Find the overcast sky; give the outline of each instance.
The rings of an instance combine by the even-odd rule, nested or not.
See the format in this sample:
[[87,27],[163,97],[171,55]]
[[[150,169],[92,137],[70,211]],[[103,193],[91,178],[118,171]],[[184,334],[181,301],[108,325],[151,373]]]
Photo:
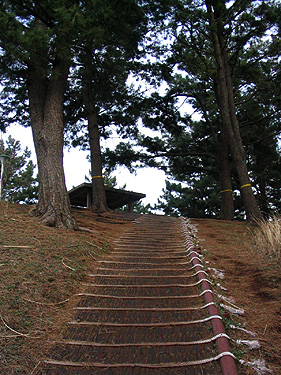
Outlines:
[[[163,171],[159,171],[154,168],[147,168],[139,170],[136,175],[130,174],[128,170],[124,168],[118,168],[118,170],[113,173],[117,179],[117,187],[122,187],[125,183],[127,190],[133,191],[146,194],[146,198],[142,199],[142,203],[154,205],[162,193],[162,190],[165,186],[165,175]],[[73,187],[85,182],[85,176],[89,176],[90,164],[86,158],[89,152],[79,150],[77,147],[76,149],[64,149],[64,166],[67,190],[69,190]],[[19,125],[14,125],[7,129],[7,132],[2,134],[4,142],[10,134],[14,139],[19,140],[23,150],[26,146],[32,153],[32,159],[35,165],[37,163],[33,142],[31,128],[25,128]]]

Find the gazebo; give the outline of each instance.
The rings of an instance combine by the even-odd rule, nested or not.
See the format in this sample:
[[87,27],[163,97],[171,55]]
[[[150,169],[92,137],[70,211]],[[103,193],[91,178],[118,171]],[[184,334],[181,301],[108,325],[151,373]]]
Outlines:
[[[125,205],[129,205],[129,211],[132,211],[133,206],[133,202],[139,201],[141,199],[146,197],[145,194],[113,188],[105,187],[106,196],[107,202],[108,207],[113,210],[119,208],[123,207]],[[70,200],[72,206],[89,208],[91,206],[92,194],[92,183],[83,183],[78,186],[73,188],[68,192]]]

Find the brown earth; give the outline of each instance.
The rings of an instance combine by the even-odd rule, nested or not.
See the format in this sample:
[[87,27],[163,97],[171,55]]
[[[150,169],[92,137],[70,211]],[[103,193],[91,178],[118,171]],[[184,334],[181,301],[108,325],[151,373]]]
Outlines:
[[[111,251],[115,240],[130,226],[134,216],[123,213],[109,213],[102,215],[94,214],[86,210],[75,210],[74,215],[81,230],[75,232],[45,227],[39,224],[36,218],[30,216],[30,207],[0,202],[0,367],[3,374],[11,375],[18,374],[31,374],[41,360],[46,358],[53,341],[60,336],[65,322],[71,320],[72,308],[79,302],[76,294],[83,291],[84,287],[83,283],[87,281],[87,273],[96,269],[96,260],[100,255]],[[280,327],[281,308],[280,269],[267,259],[260,259],[252,246],[252,233],[255,228],[248,228],[244,222],[230,222],[200,219],[191,221],[199,230],[198,237],[208,267],[223,271],[224,276],[222,280],[214,278],[214,283],[218,281],[227,291],[220,289],[218,285],[214,286],[222,295],[235,298],[234,305],[246,311],[242,317],[222,310],[228,333],[233,340],[240,339],[259,340],[262,349],[252,351],[246,346],[233,344],[233,350],[238,357],[248,361],[261,358],[266,359],[266,364],[276,375],[281,374],[280,350],[281,346]],[[227,328],[232,321],[256,333],[257,337],[252,337],[248,334]],[[257,374],[250,366],[239,366],[239,374]],[[210,276],[216,271],[210,269]]]
[[[219,287],[214,288],[220,293],[235,300],[234,305],[245,311],[244,315],[231,314],[228,318],[228,313],[224,312],[226,316],[226,326],[233,321],[250,331],[256,333],[256,337],[231,329],[226,330],[232,339],[258,340],[261,346],[260,350],[249,350],[246,345],[232,347],[236,355],[247,361],[252,361],[256,359],[264,359],[268,368],[272,370],[272,374],[281,374],[281,306],[280,267],[269,259],[261,259],[255,250],[253,243],[253,238],[256,228],[244,222],[198,219],[191,222],[197,225],[200,245],[206,249],[205,257],[209,262],[208,267],[223,271],[224,277],[220,282],[227,291],[221,291]],[[248,366],[240,366],[240,374],[258,374]]]

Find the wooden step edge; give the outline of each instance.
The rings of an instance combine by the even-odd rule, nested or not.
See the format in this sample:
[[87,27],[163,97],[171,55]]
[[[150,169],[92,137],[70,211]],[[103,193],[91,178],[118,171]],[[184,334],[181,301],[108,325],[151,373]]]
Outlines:
[[[106,260],[98,260],[97,263],[107,263],[120,264],[125,265],[123,264],[130,265],[135,265],[139,266],[140,264],[140,262],[128,262],[124,261]],[[189,261],[177,263],[169,263],[163,262],[163,266],[166,267],[171,265],[172,266],[184,265],[188,265],[191,263],[190,259]],[[155,263],[147,262],[142,261],[141,264],[144,265],[154,265],[159,267],[159,264]]]
[[195,265],[189,268],[179,269],[178,267],[162,268],[156,269],[158,268],[146,268],[148,269],[142,268],[126,268],[122,269],[114,268],[102,267],[98,267],[97,270],[103,270],[111,272],[118,271],[136,272],[143,271],[147,272],[150,271],[182,271],[186,272],[190,271],[199,266],[199,267],[203,268],[204,266],[201,264],[197,264],[199,265]]
[[118,275],[94,274],[88,274],[88,277],[95,277],[112,278],[117,279],[115,278],[138,279],[146,279],[144,278],[153,279],[157,279],[170,278],[183,279],[195,277],[200,273],[202,274],[203,272],[207,277],[208,275],[205,271],[201,270],[193,274],[189,275],[173,275],[169,276],[165,275],[139,275]]
[[99,322],[77,321],[71,321],[67,323],[68,325],[85,326],[97,326],[124,328],[132,327],[137,328],[142,328],[146,327],[151,328],[157,327],[180,326],[192,325],[205,323],[213,320],[216,319],[222,320],[222,317],[218,315],[212,315],[214,316],[209,316],[203,319],[194,320],[186,321],[173,321],[169,322],[147,323],[121,323],[103,322]]
[[104,369],[111,368],[147,368],[151,369],[174,368],[182,368],[192,366],[202,365],[216,361],[225,356],[229,356],[235,358],[233,354],[229,352],[224,352],[214,357],[191,361],[183,362],[171,362],[155,364],[143,363],[105,363],[83,362],[60,361],[52,360],[46,360],[42,363],[48,364],[47,365],[75,367],[78,368],[106,368]]
[[134,300],[134,299],[138,300],[140,299],[157,300],[176,299],[180,299],[201,298],[204,294],[209,293],[213,294],[212,290],[209,289],[204,291],[199,294],[192,295],[178,296],[180,295],[166,296],[119,296],[111,295],[105,294],[107,295],[95,293],[80,293],[76,294],[76,296],[81,297],[91,297],[115,299],[123,299],[121,300],[127,299]]
[[197,340],[193,341],[180,342],[174,341],[176,342],[141,342],[137,343],[133,342],[127,343],[102,343],[85,341],[73,340],[58,340],[54,341],[54,344],[60,345],[60,344],[64,345],[83,346],[99,347],[106,348],[139,347],[164,347],[183,346],[204,345],[213,342],[219,338],[224,337],[230,339],[228,335],[223,333],[215,336],[204,339]]
[[97,288],[95,287],[101,288],[99,287],[106,288],[168,288],[172,287],[185,288],[190,288],[195,287],[199,285],[204,281],[211,282],[207,279],[201,279],[195,283],[189,284],[147,284],[143,285],[135,284],[124,284],[126,285],[119,284],[113,285],[115,284],[91,284],[90,282],[89,286],[93,287]]
[[138,308],[133,307],[131,308],[127,308],[101,307],[93,307],[89,306],[85,307],[74,307],[73,310],[78,311],[108,311],[117,312],[121,311],[124,312],[128,312],[132,311],[133,312],[137,311],[150,312],[167,312],[171,311],[176,312],[182,312],[189,311],[202,310],[209,307],[211,305],[215,305],[214,301],[209,303],[202,306],[185,307],[181,308],[142,308],[144,307]]

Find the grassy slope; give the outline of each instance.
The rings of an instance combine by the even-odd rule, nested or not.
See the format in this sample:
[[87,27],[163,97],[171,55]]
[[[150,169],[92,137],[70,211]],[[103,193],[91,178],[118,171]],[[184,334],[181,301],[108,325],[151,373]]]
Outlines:
[[[216,290],[223,295],[234,299],[234,305],[245,311],[244,315],[230,314],[222,310],[227,328],[232,322],[256,333],[255,337],[245,333],[230,329],[227,332],[232,339],[253,340],[259,340],[262,350],[249,350],[247,345],[234,346],[235,355],[251,362],[256,359],[263,358],[276,375],[281,374],[281,339],[280,335],[281,329],[281,270],[280,263],[257,252],[254,243],[257,227],[249,226],[244,222],[239,222],[212,220],[199,219],[192,222],[197,225],[201,246],[206,249],[205,257],[209,262],[208,267],[223,271],[224,279],[214,279],[228,289],[225,291],[216,286]],[[258,374],[248,366],[244,366],[240,368],[241,374]],[[210,274],[215,274],[211,269]]]
[[117,218],[103,218],[88,211],[75,211],[75,217],[82,230],[76,232],[44,227],[38,223],[36,218],[30,216],[28,207],[0,202],[0,340],[0,366],[6,375],[21,374],[29,374],[39,361],[46,356],[52,341],[60,335],[63,323],[70,320],[71,308],[76,305],[78,300],[75,295],[83,290],[83,282],[87,281],[87,274],[96,268],[96,258],[111,250],[114,239],[119,237],[132,222]]
[[[95,270],[97,257],[111,250],[114,242],[131,224],[129,217],[110,214],[101,216],[93,214],[86,210],[76,210],[74,214],[81,230],[76,232],[44,227],[38,223],[36,218],[30,216],[28,207],[0,202],[0,361],[0,367],[6,375],[22,374],[31,374],[35,366],[47,356],[52,342],[62,334],[63,324],[71,319],[71,311],[78,301],[76,294],[83,290],[83,282],[87,281],[87,273]],[[262,355],[277,375],[281,373],[280,351],[281,347],[280,326],[281,309],[280,270],[274,262],[259,258],[251,246],[252,235],[244,223],[202,219],[193,221],[198,227],[200,240],[209,267],[223,270],[225,278],[219,281],[228,291],[219,292],[229,297],[234,297],[236,306],[245,309],[245,316],[229,315],[224,311],[226,325],[234,321],[257,333],[262,347]],[[252,352],[243,347],[235,346],[236,355],[243,355],[246,360],[259,357],[259,351]],[[247,335],[229,331],[232,338],[251,339]],[[240,374],[256,374],[250,367],[243,367]]]

